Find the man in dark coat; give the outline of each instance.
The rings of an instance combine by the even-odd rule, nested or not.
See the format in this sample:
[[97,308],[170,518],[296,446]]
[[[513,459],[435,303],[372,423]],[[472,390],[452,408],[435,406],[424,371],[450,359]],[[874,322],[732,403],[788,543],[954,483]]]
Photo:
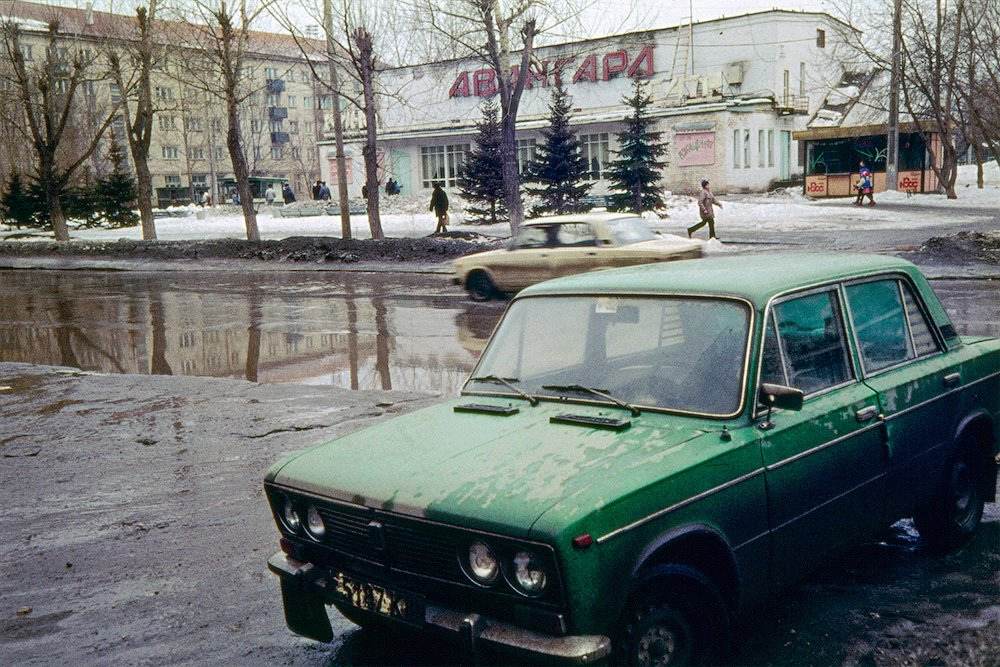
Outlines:
[[429,209],[435,213],[437,220],[437,225],[434,233],[447,233],[446,225],[448,220],[448,213],[449,203],[447,195],[439,183],[435,182],[433,188]]

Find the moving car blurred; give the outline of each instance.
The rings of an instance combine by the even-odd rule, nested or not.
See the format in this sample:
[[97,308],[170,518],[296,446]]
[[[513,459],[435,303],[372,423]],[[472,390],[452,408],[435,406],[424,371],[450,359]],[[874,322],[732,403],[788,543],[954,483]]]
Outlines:
[[512,294],[530,285],[552,278],[601,269],[701,257],[704,242],[671,235],[660,235],[651,231],[641,217],[628,213],[588,213],[575,215],[544,217],[526,221],[507,249],[475,253],[454,261],[455,282],[465,287],[474,301],[483,301]]

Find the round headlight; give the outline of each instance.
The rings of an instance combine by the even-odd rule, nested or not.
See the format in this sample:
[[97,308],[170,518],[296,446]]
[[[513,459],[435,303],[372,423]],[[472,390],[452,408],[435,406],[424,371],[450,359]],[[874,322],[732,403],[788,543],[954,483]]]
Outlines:
[[306,530],[310,537],[317,541],[321,541],[325,534],[325,525],[320,514],[315,505],[310,504],[307,511],[306,524]]
[[522,593],[533,596],[541,593],[546,585],[546,575],[541,563],[527,551],[519,551],[513,559],[515,579],[518,587]]
[[477,541],[470,544],[468,555],[469,570],[473,578],[478,582],[484,585],[492,584],[496,579],[500,571],[500,563],[490,548],[483,542]]
[[284,502],[282,515],[286,528],[292,532],[298,532],[301,526],[301,521],[299,515],[292,502],[291,499],[286,497]]

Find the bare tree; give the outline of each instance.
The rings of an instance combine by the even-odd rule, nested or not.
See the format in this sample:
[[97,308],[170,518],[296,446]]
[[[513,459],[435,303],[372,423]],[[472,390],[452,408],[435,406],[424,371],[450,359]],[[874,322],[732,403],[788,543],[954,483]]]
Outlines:
[[250,65],[251,39],[264,39],[260,33],[254,34],[253,29],[274,0],[192,0],[185,10],[188,17],[193,12],[199,22],[193,23],[188,19],[179,23],[179,30],[189,30],[190,34],[178,35],[178,40],[193,38],[196,44],[195,53],[188,53],[181,64],[187,82],[222,100],[226,111],[227,123],[226,144],[230,157],[247,231],[247,239],[254,241],[260,239],[250,180],[250,169],[244,146],[241,106],[260,86],[253,83],[253,69]]
[[965,130],[967,141],[972,148],[977,165],[977,184],[980,189],[984,187],[983,163],[985,146],[1000,166],[1000,80],[1000,55],[996,47],[1000,38],[1000,6],[994,0],[968,0],[963,38],[965,42],[960,56],[964,61],[966,84],[959,89],[962,99],[960,107],[962,126]]
[[153,121],[156,110],[153,105],[152,76],[162,51],[153,39],[157,0],[149,0],[148,5],[136,7],[135,35],[122,35],[117,39],[108,41],[106,56],[110,75],[120,97],[120,106],[136,176],[140,218],[144,240],[156,240],[156,233],[152,207],[153,187],[148,161],[153,128]]
[[48,215],[57,241],[69,241],[68,228],[60,200],[78,170],[99,146],[104,132],[114,119],[114,110],[107,114],[92,136],[78,142],[66,141],[73,133],[73,117],[78,105],[75,98],[82,85],[95,79],[92,72],[95,58],[88,50],[79,48],[60,33],[59,18],[50,19],[46,28],[44,57],[29,67],[23,47],[21,26],[12,18],[0,24],[0,28],[6,65],[3,69],[5,80],[12,90],[16,105],[14,109],[34,154],[34,177],[42,190]]

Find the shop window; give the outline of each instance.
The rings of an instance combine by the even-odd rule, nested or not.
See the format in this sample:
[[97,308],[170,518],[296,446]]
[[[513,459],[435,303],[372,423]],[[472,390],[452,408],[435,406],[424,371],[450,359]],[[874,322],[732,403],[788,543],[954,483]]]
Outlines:
[[517,139],[517,160],[519,173],[524,174],[529,165],[535,161],[537,153],[537,141],[532,137],[527,139]]
[[464,162],[470,148],[470,144],[456,144],[456,145],[421,147],[422,187],[431,188],[436,181],[444,187],[456,187],[464,173]]
[[585,180],[601,180],[608,166],[610,153],[609,148],[609,134],[605,133],[580,135],[580,150],[585,160],[586,168],[584,176]]

